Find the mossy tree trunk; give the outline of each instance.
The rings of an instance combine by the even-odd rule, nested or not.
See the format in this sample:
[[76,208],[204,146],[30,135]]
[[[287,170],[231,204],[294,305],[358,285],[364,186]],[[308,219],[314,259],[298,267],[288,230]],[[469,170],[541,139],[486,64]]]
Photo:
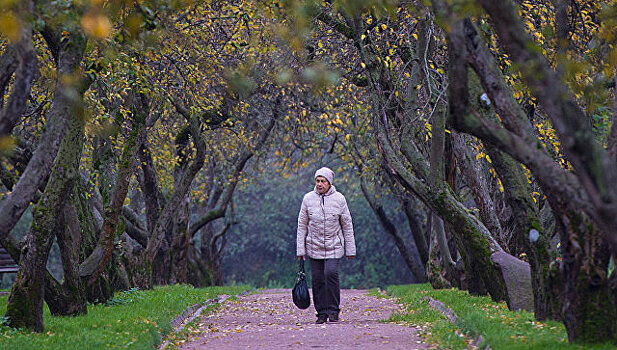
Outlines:
[[551,293],[548,286],[549,266],[551,259],[547,235],[540,223],[531,194],[531,189],[521,166],[510,157],[496,149],[493,149],[489,152],[496,170],[503,184],[507,202],[512,210],[513,237],[527,254],[530,267],[532,286],[534,294],[534,313],[537,320],[553,319],[559,319],[551,305],[559,300]]
[[[552,298],[548,285],[548,267],[551,261],[547,234],[540,224],[536,205],[532,197],[533,191],[521,165],[511,157],[488,141],[485,148],[492,161],[495,170],[504,188],[506,202],[512,211],[511,225],[512,230],[511,237],[504,237],[510,242],[509,249],[513,255],[517,255],[522,252],[526,253],[529,261],[534,295],[534,312],[537,319],[542,320],[549,318],[556,319],[557,315],[551,305],[559,300]],[[496,74],[499,78],[497,67],[486,67],[477,63],[476,67],[482,75],[471,74],[470,78],[469,89],[471,96],[479,97],[484,91],[481,87],[481,81],[487,87],[489,79],[494,79]],[[533,135],[532,125],[519,106],[516,119],[511,120],[512,128],[519,131],[521,135]],[[488,120],[498,121],[493,109],[486,106],[480,106],[476,103],[476,109]],[[494,99],[497,95],[496,89],[493,89],[491,95]],[[481,55],[488,55],[486,51]]]
[[[145,234],[143,238],[139,240],[143,248],[147,247],[150,235],[154,230],[159,219],[161,209],[166,203],[163,196],[159,193],[158,181],[154,167],[154,162],[149,147],[148,141],[145,139],[138,153],[140,164],[140,168],[138,180],[141,191],[144,197],[145,215]],[[172,229],[171,225],[167,229],[155,260],[151,265],[153,270],[151,273],[152,277],[151,283],[160,284],[168,283],[169,263],[170,254],[167,248],[169,244],[167,238],[172,235],[167,233]],[[133,265],[126,265],[129,270],[133,269]],[[145,267],[141,266],[137,270],[141,270]],[[139,284],[140,287],[145,284]],[[130,276],[133,273],[129,272]]]
[[[614,162],[607,161],[608,155],[594,139],[585,116],[558,75],[538,52],[529,49],[530,38],[523,28],[512,2],[496,2],[479,0],[494,21],[496,29],[513,60],[521,66],[523,77],[556,127],[564,152],[576,171],[565,170],[558,166],[520,122],[524,115],[499,76],[489,72],[498,70],[471,21],[463,20],[456,23],[449,22],[449,50],[454,48],[460,56],[450,62],[461,66],[449,71],[450,88],[456,91],[450,102],[455,109],[453,124],[459,130],[470,133],[505,152],[528,167],[542,188],[554,213],[561,238],[562,263],[559,276],[553,280],[563,284],[562,292],[558,297],[563,301],[562,316],[570,341],[601,342],[617,340],[614,293],[608,286],[607,272],[609,251],[615,251],[615,231],[617,215],[606,215],[612,210],[605,204],[614,200],[614,189],[605,186],[616,182],[609,179],[616,175]],[[478,73],[484,89],[490,97],[505,127],[467,110],[469,101],[466,62]],[[550,288],[553,292],[560,287],[551,284]]]
[[86,294],[85,286],[79,275],[79,256],[81,241],[81,229],[76,210],[73,205],[67,203],[58,223],[64,223],[64,227],[60,227],[56,233],[57,241],[59,247],[64,274],[63,282],[60,290],[54,289],[51,295],[47,296],[49,290],[46,283],[45,295],[45,299],[52,315],[74,316],[87,313]]
[[152,232],[157,221],[162,200],[158,190],[158,182],[154,168],[153,159],[148,145],[148,141],[145,139],[138,153],[140,163],[139,182],[141,191],[144,197],[144,201],[146,221],[146,228],[148,232]]
[[201,258],[195,246],[191,244],[188,251],[188,269],[187,274],[188,282],[192,285],[196,287],[200,287],[211,286],[214,284],[213,280],[213,276],[211,272],[206,267],[203,263]]
[[474,143],[470,136],[463,134],[455,133],[453,136],[453,150],[456,155],[459,167],[469,188],[472,193],[473,199],[479,211],[479,215],[482,221],[487,228],[493,235],[502,247],[507,247],[507,237],[505,237],[501,224],[497,215],[495,206],[492,198],[489,192],[489,185],[485,175],[486,171],[480,162],[470,150]]
[[171,256],[170,261],[171,261],[170,278],[169,283],[173,284],[178,283],[188,283],[188,255],[190,239],[188,228],[189,222],[189,212],[190,198],[188,195],[177,210],[173,224],[173,240],[170,251]]
[[[169,277],[168,282],[172,284],[179,283],[187,283],[188,254],[188,250],[190,239],[188,228],[189,223],[190,201],[191,201],[190,194],[187,192],[177,209],[173,219],[169,253],[170,256]],[[177,134],[175,139],[176,155],[178,162],[174,169],[174,184],[176,188],[180,185],[181,177],[188,163],[187,150],[190,133],[190,129],[186,127]]]
[[119,220],[121,211],[128,192],[129,183],[135,167],[135,159],[146,135],[146,121],[149,111],[149,99],[142,93],[134,91],[132,95],[133,101],[130,101],[132,122],[131,125],[131,132],[123,146],[122,154],[121,156],[109,202],[105,207],[103,224],[99,236],[99,240],[96,247],[93,252],[84,262],[80,273],[83,278],[88,278],[88,286],[93,286],[105,269],[108,262],[112,255],[116,239],[124,230],[122,225],[119,226]]
[[212,279],[212,284],[219,286],[223,284],[222,265],[222,253],[226,243],[225,234],[229,227],[229,223],[221,229],[216,230],[214,221],[202,227],[201,232],[201,241],[200,250],[201,262],[208,274]]
[[[55,93],[63,97],[55,101],[60,104],[55,112],[70,115],[69,125],[65,136],[62,140],[52,171],[43,195],[33,210],[33,220],[22,250],[20,260],[20,267],[8,301],[6,314],[12,327],[19,328],[27,328],[39,332],[44,330],[42,314],[43,310],[46,265],[55,232],[65,229],[58,226],[58,218],[63,215],[63,211],[72,191],[73,183],[79,180],[79,162],[82,151],[84,139],[85,116],[83,112],[82,95],[74,86],[67,86],[62,83],[63,79],[60,79]],[[85,45],[85,38],[79,34],[74,34],[70,37],[71,45],[63,45],[69,49],[59,51],[58,64],[59,75],[76,75]]]
[[[491,254],[502,249],[481,222],[467,211],[463,204],[457,201],[452,193],[444,186],[437,192],[430,190],[426,183],[410,173],[401,163],[400,159],[394,151],[386,135],[385,127],[381,121],[376,121],[377,137],[382,154],[392,174],[403,187],[419,196],[427,206],[443,219],[445,225],[452,232],[459,243],[457,247],[464,247],[463,257],[469,262],[468,267],[473,275],[478,277],[483,282],[486,289],[493,299],[497,301],[508,300],[504,279],[496,265],[491,260]],[[420,168],[415,166],[416,171]]]
[[[49,111],[46,116],[46,122],[39,139],[35,150],[25,168],[21,173],[19,180],[13,187],[11,192],[0,201],[0,240],[8,239],[10,233],[32,202],[36,202],[39,189],[43,188],[52,168],[62,139],[65,133],[69,118],[73,115],[70,111],[71,101],[66,89],[81,90],[85,87],[76,86],[68,87],[61,81],[57,81],[55,88],[54,98]],[[42,33],[55,59],[57,70],[59,76],[71,76],[79,66],[79,62],[82,53],[77,53],[78,47],[60,51],[59,46],[59,33],[55,33],[52,28],[45,28]],[[75,53],[76,57],[68,57]]]
[[[165,207],[166,201],[159,191],[158,181],[154,167],[154,163],[152,155],[150,151],[148,141],[145,139],[138,153],[140,166],[140,170],[138,176],[139,185],[144,198],[145,214],[145,227],[141,228],[144,232],[138,241],[144,248],[148,246],[148,242],[151,234],[153,233],[161,213],[161,207]],[[136,277],[140,275],[149,268],[144,265],[144,259],[136,257],[132,257],[127,261],[126,265],[130,278],[136,286],[143,288],[148,288],[153,284],[166,284],[168,281],[170,255],[168,249],[169,244],[167,238],[172,235],[167,233],[172,229],[171,224],[165,229],[164,238],[160,245],[159,252],[154,261],[150,262],[150,267],[151,271],[147,273],[148,277]]]
[[[445,169],[444,157],[445,145],[445,110],[439,107],[433,116],[431,129],[430,162],[429,178],[430,190],[435,193],[443,191],[449,186],[446,182],[444,173]],[[458,281],[454,281],[456,274],[454,273],[455,267],[455,263],[452,257],[450,248],[443,221],[441,217],[432,212],[431,239],[431,258],[438,256],[435,248],[438,248],[440,261],[438,266],[433,258],[431,261],[431,269],[429,269],[429,274],[436,273],[448,280],[451,285],[459,285]],[[438,276],[430,276],[429,281],[439,281]],[[445,271],[440,272],[441,268]],[[440,286],[442,282],[438,282]]]
[[566,215],[558,216],[556,225],[561,237],[561,250],[562,256],[560,268],[562,274],[563,288],[559,297],[563,300],[561,314],[570,341],[588,343],[608,342],[617,340],[617,305],[615,291],[611,289],[608,273],[609,260],[611,255],[607,246],[599,237],[598,229],[583,213],[572,211],[566,211]]
[[[433,234],[430,238],[429,253],[429,258],[426,267],[428,281],[434,289],[444,289],[453,288],[452,284],[446,275],[446,271],[443,267],[441,262],[442,260],[440,254],[439,243],[437,239],[437,235]],[[431,214],[431,226],[433,225],[433,220],[436,216]],[[467,288],[466,284],[464,287]]]
[[62,283],[58,282],[51,274],[47,273],[45,288],[45,300],[53,316],[66,316],[79,314],[86,305],[84,301],[90,295],[81,280],[78,273],[79,262],[83,260],[83,249],[87,247],[96,225],[89,202],[88,197],[92,200],[92,193],[84,183],[88,183],[82,174],[81,180],[75,183],[71,200],[65,207],[64,215],[61,219],[65,222],[66,232],[57,231],[56,235],[61,254],[64,274],[64,279]]

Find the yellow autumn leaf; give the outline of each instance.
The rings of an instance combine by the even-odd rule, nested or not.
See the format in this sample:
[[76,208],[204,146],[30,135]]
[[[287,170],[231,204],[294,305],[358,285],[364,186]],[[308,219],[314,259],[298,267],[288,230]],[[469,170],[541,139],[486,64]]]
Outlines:
[[8,12],[0,15],[0,32],[8,36],[11,41],[15,42],[19,40],[20,25],[18,21],[15,17],[12,12]]
[[3,136],[1,137],[0,138],[0,154],[11,151],[14,147],[15,145],[15,141],[13,137],[9,136]]
[[81,24],[84,32],[90,36],[101,38],[107,37],[111,34],[112,24],[110,20],[105,16],[101,14],[96,14],[88,13],[83,16],[81,20]]

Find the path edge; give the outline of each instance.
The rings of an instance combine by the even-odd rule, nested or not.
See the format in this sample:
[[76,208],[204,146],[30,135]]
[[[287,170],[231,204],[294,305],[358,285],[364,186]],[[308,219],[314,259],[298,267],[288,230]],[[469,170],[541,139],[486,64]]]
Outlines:
[[[454,324],[458,322],[460,319],[453,310],[448,307],[442,302],[438,300],[434,299],[430,297],[423,297],[424,300],[428,302],[429,306],[441,313],[448,319],[448,321]],[[483,336],[478,332],[478,334],[475,338],[470,345],[474,346],[475,348],[479,348],[485,350],[492,350],[492,349]]]
[[[185,326],[197,318],[200,317],[203,310],[209,307],[222,304],[232,296],[228,295],[220,295],[215,298],[208,299],[203,303],[199,303],[188,306],[181,314],[177,316],[170,322],[172,329],[173,330],[164,337],[167,338],[171,335],[176,334],[183,330]],[[157,350],[163,350],[170,344],[170,340],[164,340],[157,348]],[[239,297],[246,295],[251,292],[246,291],[235,296]]]

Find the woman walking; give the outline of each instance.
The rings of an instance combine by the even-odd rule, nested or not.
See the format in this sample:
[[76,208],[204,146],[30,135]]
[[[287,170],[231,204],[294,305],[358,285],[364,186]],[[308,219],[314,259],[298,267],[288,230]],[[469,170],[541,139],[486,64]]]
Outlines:
[[334,172],[326,166],[317,170],[314,176],[315,188],[304,196],[298,218],[297,239],[297,255],[299,260],[303,260],[308,255],[311,265],[313,300],[317,315],[317,324],[325,323],[329,319],[330,323],[339,321],[340,303],[340,292],[338,271],[340,259],[346,254],[348,260],[356,256],[356,250],[352,220],[345,197],[337,191],[333,184]]

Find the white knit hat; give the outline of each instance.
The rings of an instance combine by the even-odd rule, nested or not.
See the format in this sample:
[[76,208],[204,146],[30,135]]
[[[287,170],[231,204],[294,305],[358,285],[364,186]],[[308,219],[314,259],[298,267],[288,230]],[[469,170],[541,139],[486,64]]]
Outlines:
[[331,185],[333,184],[334,174],[334,172],[330,169],[326,167],[322,167],[316,171],[314,176],[315,180],[318,176],[321,176],[325,178],[329,183]]

